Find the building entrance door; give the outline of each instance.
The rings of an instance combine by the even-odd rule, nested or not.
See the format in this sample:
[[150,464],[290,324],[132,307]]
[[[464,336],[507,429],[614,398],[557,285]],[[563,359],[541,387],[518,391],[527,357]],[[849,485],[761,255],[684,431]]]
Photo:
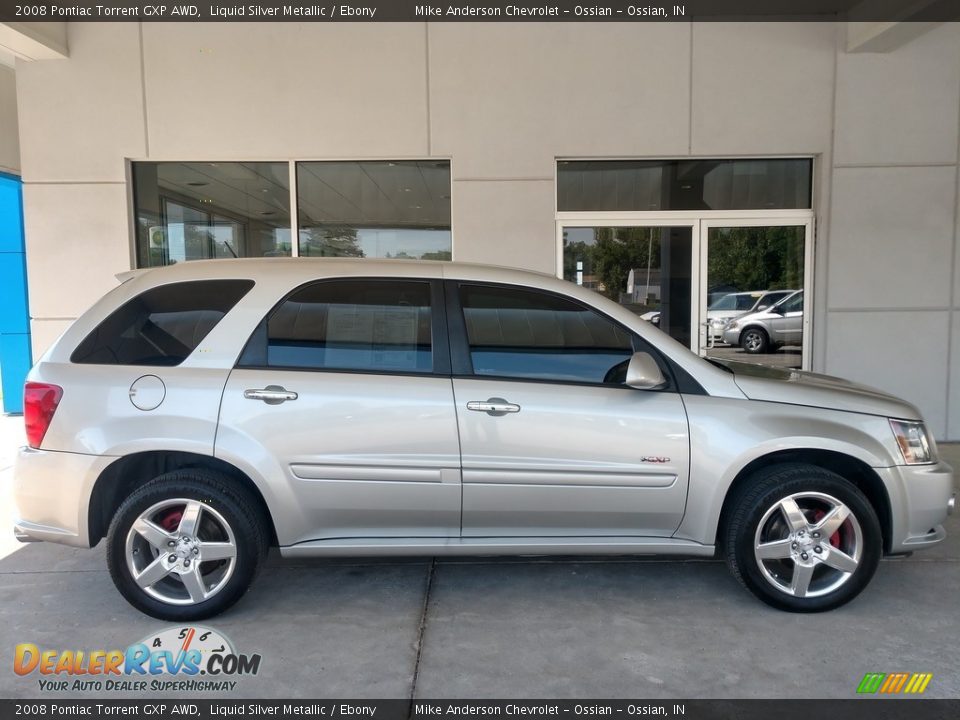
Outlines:
[[559,251],[558,274],[567,280],[597,292],[617,302],[699,354],[716,359],[753,362],[795,368],[809,368],[809,306],[808,277],[812,263],[812,219],[806,216],[757,218],[707,218],[690,216],[642,219],[581,218],[558,221]]

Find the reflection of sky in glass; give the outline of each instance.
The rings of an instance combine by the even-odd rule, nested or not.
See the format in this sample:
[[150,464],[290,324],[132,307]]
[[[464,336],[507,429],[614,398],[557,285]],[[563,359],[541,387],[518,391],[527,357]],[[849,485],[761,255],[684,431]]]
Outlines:
[[594,228],[584,227],[564,227],[565,240],[570,243],[582,242],[591,245],[595,243],[595,232]]
[[371,258],[384,258],[389,253],[393,258],[402,253],[415,257],[420,257],[426,253],[451,252],[451,234],[449,230],[391,229],[358,229],[357,237],[365,256]]

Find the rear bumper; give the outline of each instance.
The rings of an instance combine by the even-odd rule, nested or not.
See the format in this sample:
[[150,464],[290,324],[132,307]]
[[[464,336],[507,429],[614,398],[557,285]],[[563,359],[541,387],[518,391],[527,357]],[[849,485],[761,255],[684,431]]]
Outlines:
[[878,469],[887,487],[891,502],[892,514],[891,553],[910,552],[934,545],[942,541],[947,536],[943,525],[955,502],[953,469],[944,462],[929,465],[902,466]]
[[19,450],[14,468],[13,493],[16,512],[14,532],[18,540],[25,542],[43,540],[80,547],[89,547],[88,514],[89,502],[94,484],[101,473],[115,458],[74,453],[46,451],[24,447]]

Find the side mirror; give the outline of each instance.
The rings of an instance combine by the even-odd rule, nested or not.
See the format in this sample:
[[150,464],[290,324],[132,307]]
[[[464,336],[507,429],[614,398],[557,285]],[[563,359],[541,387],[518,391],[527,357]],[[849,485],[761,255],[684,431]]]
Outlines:
[[645,352],[636,352],[631,357],[627,369],[625,384],[636,389],[648,390],[663,387],[667,382],[658,364],[650,354]]
[[784,311],[780,305],[774,305],[768,309],[768,312],[779,315],[784,315]]

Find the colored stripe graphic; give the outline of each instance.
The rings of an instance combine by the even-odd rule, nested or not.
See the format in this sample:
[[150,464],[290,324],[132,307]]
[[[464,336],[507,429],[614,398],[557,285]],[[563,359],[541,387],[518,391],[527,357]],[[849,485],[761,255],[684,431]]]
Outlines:
[[864,677],[857,689],[857,693],[867,693],[869,694],[876,693],[885,677],[885,673],[867,673]]
[[923,694],[933,677],[933,673],[912,673],[898,672],[896,673],[866,673],[855,692],[863,694],[872,694],[876,693],[887,694]]

